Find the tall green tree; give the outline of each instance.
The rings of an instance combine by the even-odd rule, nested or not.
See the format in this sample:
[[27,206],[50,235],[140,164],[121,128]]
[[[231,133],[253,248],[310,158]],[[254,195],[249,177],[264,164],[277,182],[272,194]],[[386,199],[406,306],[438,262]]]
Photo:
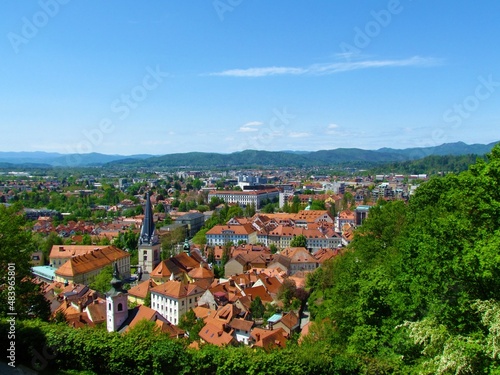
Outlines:
[[205,324],[203,320],[196,317],[196,315],[192,309],[190,309],[183,315],[181,317],[179,321],[179,327],[187,332],[190,342],[193,341],[199,340],[199,333]]
[[95,278],[94,281],[88,286],[92,289],[102,293],[105,293],[109,291],[111,287],[110,283],[113,276],[113,268],[110,266],[105,266]]
[[223,268],[227,262],[231,259],[231,250],[234,244],[232,242],[228,242],[223,245],[223,252],[221,261],[222,265]]
[[0,291],[0,296],[2,303],[0,303],[0,316],[6,317],[8,313],[16,313],[18,318],[29,318],[38,317],[45,320],[49,318],[50,312],[50,308],[48,303],[43,296],[39,285],[32,282],[31,269],[30,261],[31,257],[32,243],[31,232],[25,229],[26,222],[23,216],[17,213],[18,207],[14,206],[8,208],[0,204],[0,285],[4,286]]
[[262,318],[264,316],[265,308],[259,296],[257,296],[251,303],[250,307],[250,311],[252,314],[253,318],[258,319]]
[[290,246],[293,247],[303,247],[307,248],[307,238],[303,235],[302,234],[295,236],[290,242]]
[[201,246],[205,245],[207,241],[206,238],[206,232],[209,230],[205,228],[202,228],[201,230],[196,233],[192,240],[193,242],[194,243]]

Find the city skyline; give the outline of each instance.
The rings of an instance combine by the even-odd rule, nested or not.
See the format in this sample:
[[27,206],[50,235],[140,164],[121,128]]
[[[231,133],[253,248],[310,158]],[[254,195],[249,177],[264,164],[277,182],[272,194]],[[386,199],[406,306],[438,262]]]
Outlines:
[[345,147],[365,149],[427,147],[458,141],[486,144],[498,140],[496,126],[500,118],[500,83],[499,52],[493,47],[500,35],[500,27],[495,18],[500,5],[492,1],[477,3],[434,4],[428,1],[377,1],[365,4],[319,2],[313,3],[295,3],[234,0],[217,0],[195,4],[150,2],[144,5],[129,1],[116,3],[41,0],[21,3],[8,1],[0,18],[0,60],[0,123],[4,131],[0,140],[0,151],[40,151],[66,153],[143,154],[159,155],[194,151],[228,153],[247,149],[312,151]]

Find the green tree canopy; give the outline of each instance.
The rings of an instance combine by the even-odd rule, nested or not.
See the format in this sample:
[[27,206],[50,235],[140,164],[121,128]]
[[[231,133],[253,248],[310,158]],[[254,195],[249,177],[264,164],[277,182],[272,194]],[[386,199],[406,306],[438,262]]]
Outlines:
[[259,296],[257,296],[251,303],[250,307],[250,311],[252,314],[253,318],[259,319],[263,317],[264,316],[265,308]]
[[50,313],[49,305],[41,293],[40,286],[32,282],[30,262],[31,258],[32,240],[30,231],[25,230],[25,221],[24,216],[17,214],[17,206],[7,207],[0,204],[0,283],[3,287],[0,290],[0,296],[2,303],[0,303],[0,316],[5,317],[9,313],[16,313],[18,318],[30,318],[37,317],[47,320]]
[[290,246],[293,247],[303,247],[307,248],[307,238],[303,235],[302,234],[295,236],[290,242]]
[[420,186],[408,204],[400,201],[392,202],[381,201],[370,210],[370,215],[356,232],[353,242],[341,255],[328,261],[307,280],[312,290],[309,305],[316,322],[330,318],[336,324],[328,340],[336,349],[372,358],[373,372],[406,372],[430,374],[493,373],[500,369],[499,358],[490,350],[498,333],[494,325],[498,320],[494,316],[500,296],[500,257],[497,252],[500,245],[500,193],[496,186],[500,186],[500,146],[495,146],[487,161],[480,159],[466,171],[460,174],[434,178]]
[[113,276],[113,270],[112,266],[105,266],[101,271],[95,278],[93,282],[90,284],[90,288],[94,290],[98,291],[102,293],[105,293],[109,291],[111,287],[110,283]]

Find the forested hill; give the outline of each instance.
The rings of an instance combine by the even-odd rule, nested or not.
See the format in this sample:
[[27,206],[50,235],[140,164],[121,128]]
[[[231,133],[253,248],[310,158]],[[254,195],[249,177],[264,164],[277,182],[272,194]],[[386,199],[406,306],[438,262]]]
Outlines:
[[480,158],[484,160],[487,156],[483,155],[468,154],[466,155],[434,155],[428,156],[422,159],[408,161],[384,163],[373,166],[369,169],[369,174],[384,174],[389,172],[405,174],[420,174],[422,173],[432,175],[451,172],[458,173],[466,170]]
[[413,148],[402,150],[389,149],[367,150],[352,148],[341,148],[329,150],[323,150],[305,153],[298,153],[281,151],[277,152],[250,150],[228,154],[189,152],[191,153],[172,154],[139,160],[130,159],[118,160],[108,163],[107,166],[136,167],[178,167],[187,166],[196,168],[265,167],[307,167],[344,164],[353,163],[366,166],[390,162],[399,162],[420,159],[430,155],[460,155],[473,154],[482,155],[490,151],[497,142],[486,145],[468,145],[462,142],[458,142],[427,148]]
[[394,149],[384,148],[376,150],[365,150],[357,148],[342,148],[310,152],[304,151],[299,152],[289,151],[266,151],[248,150],[226,154],[217,153],[195,152],[168,154],[161,156],[156,156],[144,154],[127,156],[121,155],[109,155],[97,153],[77,154],[65,154],[38,152],[0,152],[0,165],[9,168],[16,165],[32,167],[71,167],[104,166],[126,168],[130,167],[137,168],[143,167],[150,168],[177,168],[184,167],[195,168],[266,167],[308,167],[347,164],[368,167],[378,163],[399,162],[421,159],[427,156],[436,155],[462,155],[473,154],[482,155],[490,151],[496,142],[485,145],[479,144],[468,145],[462,142],[444,144],[439,146],[422,148]]

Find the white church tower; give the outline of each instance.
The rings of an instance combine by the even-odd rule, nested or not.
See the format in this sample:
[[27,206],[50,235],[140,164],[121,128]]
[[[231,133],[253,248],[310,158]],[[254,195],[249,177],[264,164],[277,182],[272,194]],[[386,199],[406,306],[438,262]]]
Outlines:
[[115,261],[113,276],[111,283],[112,287],[106,294],[107,330],[110,332],[117,331],[122,324],[124,323],[128,316],[128,309],[127,300],[128,292],[122,289],[122,281],[119,274],[117,264]]
[[138,249],[139,263],[142,267],[142,272],[151,273],[161,261],[160,255],[161,249],[161,244],[158,236],[156,233],[153,217],[153,212],[151,204],[149,191],[146,198],[145,215],[142,225],[138,245]]

